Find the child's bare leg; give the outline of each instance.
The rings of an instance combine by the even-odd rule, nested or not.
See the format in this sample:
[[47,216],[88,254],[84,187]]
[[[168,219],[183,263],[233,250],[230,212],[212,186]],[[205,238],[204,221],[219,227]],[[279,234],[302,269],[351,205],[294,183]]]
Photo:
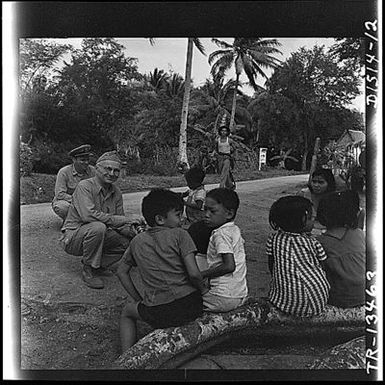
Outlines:
[[137,337],[136,333],[137,331],[136,324],[136,320],[140,318],[137,309],[138,302],[130,302],[125,305],[122,311],[120,321],[120,331],[121,345],[122,353],[135,344]]

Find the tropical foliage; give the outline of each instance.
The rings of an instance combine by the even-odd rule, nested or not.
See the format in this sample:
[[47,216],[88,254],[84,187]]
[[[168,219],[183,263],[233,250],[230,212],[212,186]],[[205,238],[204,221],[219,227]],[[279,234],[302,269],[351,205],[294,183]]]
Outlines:
[[[149,74],[139,73],[137,59],[124,52],[124,47],[113,38],[92,38],[83,40],[79,49],[66,45],[60,45],[41,39],[20,39],[20,141],[29,145],[23,156],[31,163],[23,163],[22,170],[53,174],[70,161],[67,152],[75,146],[86,143],[91,144],[95,155],[110,149],[117,149],[126,161],[128,173],[156,173],[164,175],[177,175],[182,153],[188,165],[195,164],[205,154],[210,154],[220,119],[224,116],[234,121],[236,131],[232,134],[238,144],[237,157],[249,161],[237,165],[257,163],[258,147],[268,147],[268,161],[273,158],[271,164],[275,165],[284,158],[285,167],[306,167],[316,135],[320,137],[323,146],[340,135],[346,128],[363,130],[362,115],[348,108],[349,103],[359,92],[358,86],[361,80],[357,66],[358,51],[348,51],[342,60],[338,46],[348,42],[336,40],[335,46],[328,50],[324,47],[302,48],[281,64],[277,58],[279,43],[276,39],[246,39],[236,38],[232,44],[215,40],[222,49],[209,54],[209,60],[212,64],[212,74],[203,86],[195,87],[192,81],[193,70],[191,66],[192,50],[186,54],[186,72],[184,76],[155,66]],[[242,71],[255,91],[253,96],[245,94],[238,76]],[[199,39],[189,38],[187,47],[195,47],[204,52]],[[259,77],[267,79],[264,90],[256,84]],[[235,77],[231,78],[230,68],[238,68]],[[269,78],[265,72],[266,68],[274,69]],[[215,171],[215,161],[210,165],[210,170]]]
[[251,86],[256,90],[262,88],[256,84],[257,76],[261,76],[267,79],[264,69],[269,68],[276,68],[280,61],[272,55],[282,53],[276,48],[281,44],[275,39],[247,38],[234,38],[233,45],[222,40],[212,39],[221,49],[210,54],[209,59],[209,63],[213,65],[211,70],[212,74],[221,76],[225,74],[228,70],[234,66],[236,75],[230,124],[230,130],[234,130],[236,99],[240,76],[244,71]]

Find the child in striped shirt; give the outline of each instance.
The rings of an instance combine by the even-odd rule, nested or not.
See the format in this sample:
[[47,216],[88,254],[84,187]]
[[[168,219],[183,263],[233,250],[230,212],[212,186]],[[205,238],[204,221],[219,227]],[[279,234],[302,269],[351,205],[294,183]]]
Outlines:
[[312,214],[312,203],[306,198],[299,196],[287,196],[281,198],[272,205],[269,215],[269,224],[276,232],[269,236],[266,246],[269,263],[269,267],[272,277],[269,293],[269,301],[282,312],[289,315],[305,317],[315,316],[323,312],[328,299],[329,291],[329,284],[319,261],[326,260],[326,254],[322,246],[313,236],[309,235],[313,225]]

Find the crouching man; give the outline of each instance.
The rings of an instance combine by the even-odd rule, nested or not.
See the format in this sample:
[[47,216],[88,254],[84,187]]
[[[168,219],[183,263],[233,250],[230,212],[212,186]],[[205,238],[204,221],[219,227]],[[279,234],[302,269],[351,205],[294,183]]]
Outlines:
[[57,175],[55,185],[55,195],[52,204],[53,211],[64,221],[67,215],[71,201],[73,192],[80,181],[95,176],[95,167],[89,164],[89,159],[91,146],[87,144],[76,148],[70,151],[69,155],[72,159],[73,164],[67,165],[60,169]]
[[88,287],[101,290],[104,286],[102,276],[109,276],[113,273],[106,268],[119,260],[127,248],[131,239],[136,235],[135,230],[130,224],[131,220],[124,215],[122,194],[119,188],[114,185],[120,174],[121,162],[115,150],[101,155],[96,163],[96,172],[94,177],[79,182],[73,194],[67,217],[62,227],[63,236],[61,240],[64,245],[64,250],[69,254],[82,257],[83,270],[82,274],[83,280]]

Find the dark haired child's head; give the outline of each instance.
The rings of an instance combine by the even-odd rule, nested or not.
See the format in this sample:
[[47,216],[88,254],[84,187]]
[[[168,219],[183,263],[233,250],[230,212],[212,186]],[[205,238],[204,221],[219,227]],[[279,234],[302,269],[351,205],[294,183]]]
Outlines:
[[185,178],[189,188],[193,190],[202,185],[203,181],[205,177],[205,173],[203,169],[200,167],[192,167],[192,168],[188,170],[185,174]]
[[271,227],[275,230],[281,229],[288,232],[299,233],[311,231],[313,226],[312,215],[312,205],[311,201],[301,196],[294,195],[292,196],[286,196],[279,199],[271,206],[269,214],[269,222]]
[[142,205],[142,213],[148,225],[152,227],[155,226],[163,226],[171,228],[178,227],[180,226],[184,205],[183,199],[181,195],[166,189],[159,189],[152,189],[149,194],[143,198]]
[[239,207],[239,198],[236,192],[232,190],[224,188],[217,188],[207,192],[206,196],[205,205],[205,222],[209,227],[213,228],[217,228],[228,222],[233,221],[236,215],[237,211]]
[[224,125],[223,125],[218,128],[218,132],[220,136],[229,136],[230,134],[230,128]]
[[359,204],[359,196],[357,192],[350,190],[331,193],[322,198],[318,205],[317,214],[317,218],[322,225],[326,226],[327,229],[342,227],[357,228],[358,224]]
[[334,176],[330,169],[325,169],[321,168],[314,171],[311,177],[311,180],[309,186],[310,191],[314,194],[319,194],[319,195],[330,192],[334,192],[336,189],[336,184]]

